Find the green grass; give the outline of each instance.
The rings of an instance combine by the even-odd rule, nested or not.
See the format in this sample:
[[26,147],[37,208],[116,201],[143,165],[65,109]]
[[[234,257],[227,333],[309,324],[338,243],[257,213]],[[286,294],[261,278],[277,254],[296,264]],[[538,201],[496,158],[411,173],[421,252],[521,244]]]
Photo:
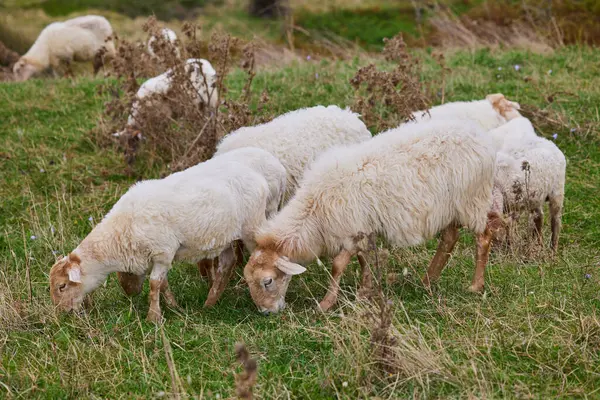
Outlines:
[[[494,252],[486,273],[486,296],[473,296],[465,292],[473,269],[473,238],[464,234],[438,286],[430,295],[418,282],[435,248],[434,240],[421,247],[394,251],[389,268],[400,272],[406,267],[409,275],[389,287],[399,343],[396,350],[405,364],[400,374],[380,377],[370,362],[368,327],[360,316],[365,306],[353,306],[357,272],[351,267],[342,281],[346,299],[337,311],[324,315],[315,310],[315,301],[325,294],[326,272],[313,263],[306,274],[293,278],[287,298],[289,306],[281,315],[265,317],[257,312],[244,285],[236,278],[216,307],[205,311],[202,307],[208,288],[193,265],[177,264],[168,277],[183,311],[166,310],[163,328],[146,323],[147,292],[128,300],[122,293],[114,276],[94,293],[92,309],[81,315],[60,315],[53,313],[48,291],[48,272],[54,260],[53,251],[65,254],[76,246],[133,181],[124,175],[121,155],[110,149],[98,148],[88,138],[106,99],[96,93],[100,80],[46,80],[0,84],[0,391],[0,397],[87,398],[149,398],[173,390],[161,334],[162,328],[170,345],[182,392],[208,398],[233,396],[233,343],[243,340],[260,365],[256,392],[261,398],[452,397],[503,398],[600,397],[600,290],[600,202],[597,197],[600,183],[600,142],[597,128],[600,122],[600,52],[584,48],[569,48],[545,56],[515,51],[447,54],[446,101],[474,99],[499,91],[522,103],[546,107],[544,95],[565,91],[551,107],[568,116],[568,127],[539,126],[542,136],[558,135],[556,142],[568,158],[564,228],[558,257],[528,257],[521,253]],[[348,82],[361,61],[304,63],[256,75],[254,91],[269,90],[272,114],[315,104],[352,104],[353,92]],[[439,79],[439,70],[425,54],[424,82]],[[243,86],[243,73],[235,72],[230,79],[231,92],[239,94]],[[155,165],[144,177],[156,177],[164,166]]]
[[41,9],[52,17],[69,15],[71,13],[90,9],[107,10],[118,12],[133,18],[139,16],[155,15],[159,18],[165,20],[176,18],[184,18],[191,8],[205,6],[208,2],[205,0],[131,0],[126,2],[119,0],[44,0],[24,1],[16,0],[8,4],[11,6],[17,6],[25,8]]
[[324,13],[312,13],[300,11],[297,15],[297,24],[313,32],[333,34],[371,49],[383,49],[383,39],[391,37],[400,32],[417,37],[417,27],[415,21],[414,11],[409,4],[401,8],[384,8],[376,7],[357,10],[337,9]]

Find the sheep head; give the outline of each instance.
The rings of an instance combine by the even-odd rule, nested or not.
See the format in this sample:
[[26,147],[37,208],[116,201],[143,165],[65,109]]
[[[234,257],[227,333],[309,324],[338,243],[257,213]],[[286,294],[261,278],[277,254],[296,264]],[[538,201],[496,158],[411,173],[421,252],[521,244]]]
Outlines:
[[81,272],[80,259],[76,254],[69,254],[69,256],[63,257],[54,264],[50,271],[50,292],[53,303],[62,310],[67,312],[78,309],[83,301],[84,295]]
[[292,276],[305,272],[307,270],[300,265],[292,262],[286,257],[278,253],[275,249],[258,247],[252,254],[244,270],[244,277],[249,286],[251,297],[259,309],[264,314],[275,313],[285,308],[285,295]]
[[28,61],[22,57],[14,64],[13,69],[13,73],[16,81],[23,81],[27,80],[36,73],[38,72],[39,68],[34,64]]
[[493,108],[503,117],[508,121],[521,116],[521,114],[517,111],[520,109],[520,105],[518,103],[510,101],[501,93],[494,94],[486,95],[486,99],[491,103]]

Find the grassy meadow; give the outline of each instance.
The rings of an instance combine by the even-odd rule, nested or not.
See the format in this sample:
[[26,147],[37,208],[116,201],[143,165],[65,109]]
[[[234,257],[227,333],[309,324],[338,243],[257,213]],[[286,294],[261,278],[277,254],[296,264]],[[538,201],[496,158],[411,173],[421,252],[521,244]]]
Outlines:
[[[359,269],[354,262],[342,280],[343,298],[332,312],[322,313],[315,307],[326,291],[328,270],[313,263],[306,273],[293,278],[287,295],[288,307],[280,314],[266,317],[257,312],[239,271],[215,308],[202,309],[209,288],[193,264],[176,264],[168,276],[181,309],[165,309],[165,323],[158,326],[146,322],[148,287],[138,297],[125,297],[114,275],[92,295],[92,304],[84,313],[65,315],[54,312],[48,289],[48,272],[56,257],[73,249],[135,180],[126,174],[122,154],[111,148],[98,147],[90,136],[109,97],[97,91],[102,80],[84,76],[68,79],[0,83],[0,398],[225,398],[234,397],[234,344],[242,340],[258,363],[257,398],[600,398],[600,199],[600,52],[587,47],[564,47],[545,54],[506,49],[445,52],[448,71],[443,81],[445,101],[479,99],[490,93],[501,92],[527,109],[544,110],[546,117],[535,119],[539,134],[554,140],[568,158],[566,198],[559,254],[555,255],[519,239],[513,249],[494,249],[486,273],[486,294],[474,296],[466,291],[473,271],[474,243],[472,235],[464,233],[438,285],[428,292],[419,280],[435,250],[436,240],[412,249],[392,249],[386,271],[401,275],[384,289],[392,304],[395,368],[393,374],[378,369],[370,345],[373,305],[355,300]],[[304,59],[280,68],[262,68],[255,77],[252,91],[269,93],[267,112],[275,115],[301,107],[323,104],[352,105],[355,93],[349,83],[356,70],[371,61],[363,56],[343,61]],[[440,69],[427,50],[415,53],[423,62],[422,82],[439,81]],[[237,69],[227,79],[232,96],[241,95],[245,76]],[[143,178],[156,178],[166,169],[161,163],[144,164]],[[550,241],[545,221],[545,240]]]

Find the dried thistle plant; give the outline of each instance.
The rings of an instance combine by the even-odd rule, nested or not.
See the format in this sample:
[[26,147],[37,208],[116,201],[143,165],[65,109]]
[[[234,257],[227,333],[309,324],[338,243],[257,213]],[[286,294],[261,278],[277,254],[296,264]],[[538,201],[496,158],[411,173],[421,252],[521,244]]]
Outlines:
[[360,68],[350,82],[356,91],[355,102],[352,109],[360,114],[368,126],[380,131],[394,127],[413,118],[411,114],[416,111],[429,108],[430,102],[419,80],[421,73],[421,65],[418,59],[410,55],[401,34],[391,39],[386,39],[383,53],[385,60],[396,64],[392,71],[379,70],[375,64]]
[[373,265],[377,275],[375,282],[372,299],[375,305],[375,312],[368,316],[371,323],[371,330],[370,341],[373,357],[379,369],[389,374],[396,372],[396,354],[393,347],[397,344],[397,337],[392,333],[393,311],[392,302],[389,300],[384,292],[383,281],[383,276],[388,275],[381,270],[387,265],[389,254],[387,251],[379,252],[376,243],[376,236],[373,234],[368,237],[368,247],[369,259]]
[[0,41],[0,65],[2,66],[6,66],[10,68],[18,61],[20,57],[18,53],[6,47],[2,41]]
[[255,385],[257,378],[257,361],[251,357],[244,343],[236,343],[235,348],[236,361],[241,364],[243,370],[240,374],[235,374],[235,378],[236,394],[239,399],[253,399],[253,386]]
[[[117,144],[123,151],[129,168],[140,159],[153,166],[157,160],[168,166],[168,172],[184,169],[210,158],[213,154],[220,139],[229,132],[242,126],[264,121],[251,112],[250,105],[253,101],[258,103],[258,109],[262,110],[269,97],[264,94],[256,101],[252,98],[251,86],[255,73],[255,56],[256,46],[223,33],[214,33],[208,43],[201,40],[198,26],[187,22],[183,28],[183,40],[172,43],[161,34],[161,28],[153,17],[144,24],[144,30],[156,38],[153,49],[155,56],[148,55],[146,44],[142,42],[134,43],[119,40],[117,56],[113,64],[113,74],[117,81],[107,81],[100,90],[110,98],[105,105],[104,114],[93,133],[93,141],[104,146]],[[170,83],[169,90],[163,93],[149,95],[137,100],[140,78],[157,75],[168,71]],[[230,98],[225,82],[227,76],[238,60],[247,76],[242,95],[236,100]],[[192,58],[200,58],[201,55],[211,63],[217,74],[209,79],[200,68],[194,70],[185,60]],[[123,130],[135,101],[136,106],[135,125]],[[198,90],[198,84],[207,92],[205,98]],[[114,132],[122,132],[117,140],[111,136]],[[191,77],[195,73],[201,75],[195,80]]]

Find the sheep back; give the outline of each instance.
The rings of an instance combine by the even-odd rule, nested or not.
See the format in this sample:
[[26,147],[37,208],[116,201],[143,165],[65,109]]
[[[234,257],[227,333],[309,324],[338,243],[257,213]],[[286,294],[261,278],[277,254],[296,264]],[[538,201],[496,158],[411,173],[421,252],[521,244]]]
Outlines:
[[362,142],[371,138],[371,134],[357,114],[353,113],[348,109],[343,110],[336,106],[317,106],[286,113],[267,123],[250,127],[243,127],[227,135],[218,145],[216,154],[220,154],[236,149],[249,146],[258,147],[268,151],[279,159],[287,171],[287,181],[286,198],[291,197],[309,164],[316,159],[318,155],[327,149],[336,145],[351,144]]
[[476,126],[459,122],[445,121],[403,126],[378,135],[366,143],[333,149],[321,155],[308,171],[296,195],[276,217],[269,221],[263,233],[273,235],[283,242],[289,237],[298,237],[294,244],[307,243],[304,253],[307,257],[324,252],[332,256],[344,249],[354,251],[354,240],[361,232],[382,234],[390,244],[402,247],[416,245],[430,238],[454,221],[479,233],[484,231],[490,206],[495,164],[495,152]]

